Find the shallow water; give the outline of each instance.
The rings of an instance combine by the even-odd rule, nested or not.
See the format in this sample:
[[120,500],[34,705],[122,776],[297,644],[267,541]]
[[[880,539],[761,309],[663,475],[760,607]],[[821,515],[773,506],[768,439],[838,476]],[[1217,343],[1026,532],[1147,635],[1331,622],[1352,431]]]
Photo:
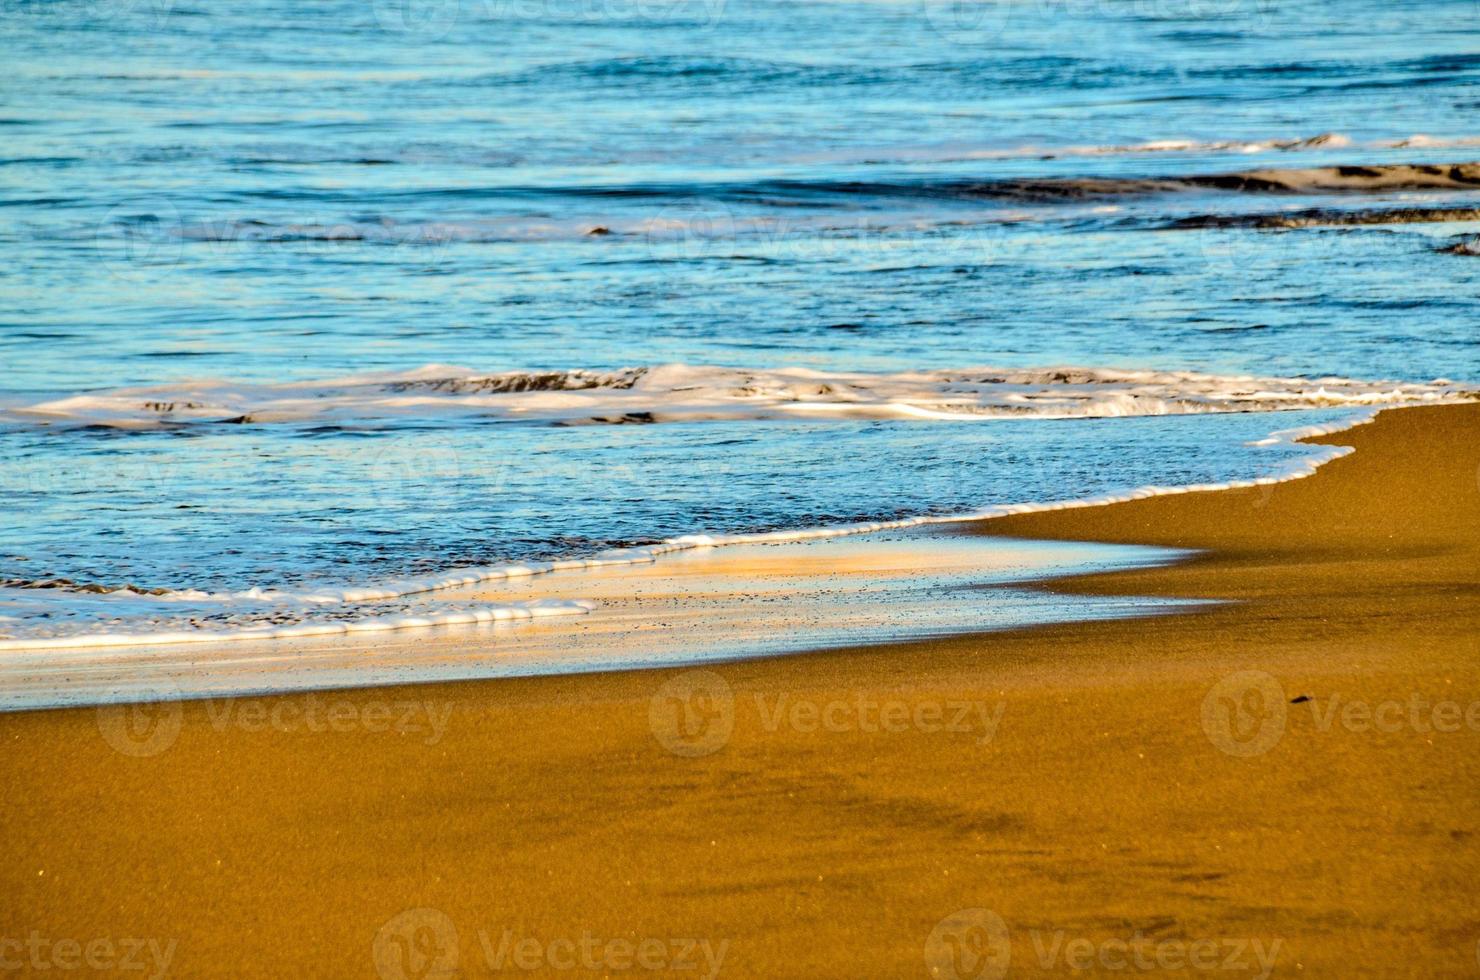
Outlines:
[[412,630],[214,644],[204,659],[196,646],[177,644],[69,650],[63,657],[47,651],[12,652],[0,659],[0,710],[412,683],[662,667],[1063,622],[1154,615],[1206,604],[1188,600],[1066,595],[1031,587],[1039,578],[1163,564],[1185,555],[1173,549],[1067,542],[1018,541],[915,530],[780,544],[750,544],[685,552],[656,563],[593,572],[561,572],[538,581],[506,581],[453,590],[419,604],[419,611],[513,602],[537,595],[595,600],[599,613],[516,623],[483,623],[442,631]]
[[[1273,0],[1114,0],[986,3],[420,0],[202,5],[164,0],[11,1],[0,6],[6,70],[0,82],[0,364],[0,581],[57,588],[0,588],[0,631],[18,637],[141,628],[171,617],[241,625],[310,615],[298,605],[192,606],[177,597],[80,594],[75,586],[212,592],[348,590],[470,566],[590,556],[680,535],[784,530],[972,511],[996,504],[1093,496],[1154,484],[1215,483],[1281,473],[1303,450],[1245,446],[1273,430],[1343,418],[1349,405],[1441,399],[1480,382],[1480,260],[1438,250],[1475,234],[1480,175],[1446,166],[1479,159],[1480,9],[1472,0],[1290,4]],[[410,410],[343,400],[335,386],[369,371],[406,379],[655,367],[669,363],[737,368],[696,411],[676,384],[649,398],[496,391],[479,403],[439,396]],[[963,371],[1064,365],[1209,374],[1147,394],[1135,380],[1092,385],[1090,419],[1058,419],[1076,381],[1052,378],[963,396]],[[1265,216],[1317,211],[1364,222],[1261,229]],[[273,414],[289,381],[324,411]],[[813,390],[773,383],[776,369],[818,371]],[[892,376],[883,394],[861,394],[857,371]],[[319,603],[312,614],[344,619],[381,611]],[[1260,414],[1163,416],[1190,405]],[[1437,171],[1322,169],[1443,163]],[[898,374],[949,371],[911,389]]]

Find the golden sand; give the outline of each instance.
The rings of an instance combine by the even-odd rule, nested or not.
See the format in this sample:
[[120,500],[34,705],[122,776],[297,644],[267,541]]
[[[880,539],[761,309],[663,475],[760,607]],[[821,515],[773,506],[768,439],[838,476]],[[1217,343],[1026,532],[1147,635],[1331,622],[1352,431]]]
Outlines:
[[129,709],[43,711],[0,717],[4,795],[0,966],[137,963],[179,975],[400,976],[570,973],[817,977],[988,976],[1083,972],[1458,976],[1477,973],[1480,816],[1480,406],[1387,411],[1376,423],[1320,440],[1358,447],[1311,478],[1262,490],[1191,494],[984,522],[982,533],[1175,545],[1209,552],[1180,565],[1057,582],[1054,589],[1238,600],[1164,618],[1079,624],[675,670],[401,687]]

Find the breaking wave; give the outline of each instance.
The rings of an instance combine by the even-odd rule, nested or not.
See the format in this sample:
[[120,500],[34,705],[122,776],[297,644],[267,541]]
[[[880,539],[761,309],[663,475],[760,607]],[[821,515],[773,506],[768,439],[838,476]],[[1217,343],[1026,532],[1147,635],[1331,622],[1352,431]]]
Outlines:
[[[676,552],[741,544],[792,542],[976,520],[1007,515],[1086,507],[1169,494],[1269,486],[1308,476],[1325,463],[1353,452],[1349,446],[1299,446],[1303,453],[1251,477],[1184,485],[1149,484],[1129,491],[1082,497],[995,504],[967,512],[751,533],[679,535],[644,546],[608,549],[589,557],[458,569],[422,578],[397,579],[361,586],[300,591],[255,587],[233,592],[211,592],[194,588],[141,590],[132,586],[113,588],[56,579],[45,581],[5,580],[0,588],[14,590],[5,607],[22,615],[0,615],[0,651],[15,652],[90,647],[128,647],[320,637],[444,626],[471,625],[588,613],[599,607],[593,600],[544,598],[493,604],[470,599],[432,604],[424,599],[428,594],[563,572],[597,572],[605,568],[651,563]],[[1277,431],[1247,444],[1254,449],[1291,448],[1301,438],[1337,432],[1371,421],[1377,412],[1366,410],[1329,423]],[[67,607],[41,604],[29,609],[12,597],[33,588],[71,593]]]
[[[788,232],[859,231],[858,204],[869,204],[869,232],[935,222],[960,223],[962,205],[994,203],[1002,207],[969,212],[973,223],[1063,218],[1063,205],[1109,206],[1109,202],[1182,195],[1291,196],[1372,196],[1415,192],[1450,193],[1480,190],[1480,161],[1436,164],[1402,163],[1263,168],[1134,176],[892,177],[888,180],[804,179],[553,185],[498,185],[457,190],[459,209],[474,200],[512,209],[500,214],[457,213],[443,218],[381,214],[340,217],[334,213],[353,202],[329,191],[299,205],[310,210],[293,221],[220,216],[208,219],[176,213],[172,207],[117,215],[105,233],[127,243],[246,247],[263,244],[380,245],[437,249],[448,245],[561,241],[610,236],[651,240],[742,237],[776,231],[760,216],[780,206]],[[1468,220],[1469,205],[1431,205],[1382,214],[1317,208],[1296,215],[1195,215],[1179,219],[1178,227],[1300,227],[1311,224]],[[1135,147],[1081,147],[1040,154],[1040,158],[1182,151],[1237,152],[1234,144],[1163,141]],[[387,192],[382,199],[399,207],[446,209],[448,193],[438,188]],[[1342,144],[1330,135],[1310,139],[1246,144],[1244,153]],[[1017,151],[980,151],[961,160],[1010,159]],[[550,208],[530,206],[541,200],[569,213],[550,218]],[[91,239],[99,230],[89,225],[75,234]],[[796,214],[801,203],[817,207],[816,213]]]
[[1021,369],[987,367],[880,374],[789,368],[757,369],[671,364],[617,369],[486,372],[433,364],[413,371],[281,384],[251,384],[212,380],[82,393],[8,408],[0,418],[13,424],[137,428],[208,424],[351,423],[390,419],[476,419],[571,424],[788,419],[916,419],[963,420],[1084,418],[1273,411],[1337,407],[1429,404],[1477,397],[1474,389],[1443,379],[1421,382],[1215,375],[1190,372],[1068,367]]

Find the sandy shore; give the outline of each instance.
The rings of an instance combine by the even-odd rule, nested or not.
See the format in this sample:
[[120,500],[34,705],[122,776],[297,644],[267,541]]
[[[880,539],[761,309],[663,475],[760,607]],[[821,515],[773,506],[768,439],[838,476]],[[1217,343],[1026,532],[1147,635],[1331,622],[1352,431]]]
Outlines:
[[1358,448],[1309,479],[1258,490],[1195,494],[984,522],[982,533],[1208,548],[1190,563],[1061,581],[1053,589],[1239,601],[1163,618],[1089,623],[677,670],[444,684],[136,708],[38,712],[0,717],[5,803],[0,969],[138,964],[146,975],[473,976],[532,972],[749,976],[987,976],[1082,972],[1459,976],[1478,973],[1480,825],[1480,406],[1387,411],[1373,424],[1320,440]]

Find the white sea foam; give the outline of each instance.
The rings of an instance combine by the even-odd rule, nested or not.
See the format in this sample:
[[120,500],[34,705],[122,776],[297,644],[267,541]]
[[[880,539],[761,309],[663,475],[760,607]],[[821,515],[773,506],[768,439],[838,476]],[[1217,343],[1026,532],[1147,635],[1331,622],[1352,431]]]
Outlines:
[[[234,593],[210,593],[192,590],[154,595],[113,593],[114,597],[158,603],[176,601],[260,607],[264,603],[303,607],[328,604],[349,606],[459,588],[497,581],[654,562],[674,552],[751,543],[784,543],[986,519],[1008,515],[1089,507],[1164,495],[1267,486],[1309,476],[1324,464],[1354,451],[1343,446],[1306,446],[1307,453],[1259,476],[1223,482],[1186,485],[1147,485],[1122,493],[1049,501],[1030,501],[999,504],[964,513],[758,533],[681,535],[648,546],[606,551],[587,559],[532,562],[456,570],[423,579],[405,579],[364,587],[297,592],[253,588]],[[0,651],[50,650],[102,646],[141,646],[296,638],[589,613],[598,606],[593,600],[544,600],[412,616],[366,617],[330,622],[305,622],[264,627],[189,630],[144,628],[125,632],[13,638],[0,641]],[[1287,446],[1307,437],[1333,433],[1370,422],[1378,412],[1373,408],[1326,424],[1278,431],[1248,444],[1252,447]]]
[[579,370],[487,373],[439,364],[411,371],[279,384],[251,384],[209,380],[89,392],[9,408],[0,417],[11,422],[141,428],[186,423],[346,423],[399,418],[456,417],[598,423],[808,418],[961,420],[1085,418],[1290,410],[1333,407],[1431,404],[1477,397],[1475,389],[1441,379],[1424,383],[1356,380],[1338,377],[1290,378],[1071,367],[1022,369],[989,367],[882,374],[825,371],[802,368],[753,369],[671,364],[606,371]]
[[[1258,139],[1205,140],[1183,139],[1162,139],[1130,144],[1083,145],[1058,147],[1030,146],[999,150],[980,150],[962,154],[960,159],[1008,159],[1020,157],[1062,156],[1067,157],[1094,156],[1111,156],[1166,153],[1221,153],[1254,154],[1273,151],[1292,151],[1322,148],[1334,149],[1351,147],[1353,143],[1349,137],[1338,133],[1323,133],[1312,137],[1289,137]],[[1446,146],[1442,141],[1429,144],[1411,144],[1429,146]]]
[[[0,651],[46,651],[64,649],[104,647],[131,647],[193,643],[219,643],[261,640],[296,639],[445,626],[468,625],[525,620],[553,616],[586,614],[598,605],[590,600],[541,599],[532,601],[437,612],[416,616],[370,616],[346,621],[318,622],[307,621],[283,625],[218,629],[152,629],[146,626],[135,631],[92,633],[0,640]],[[206,597],[229,603],[234,597],[222,595]]]
[[1327,132],[1308,137],[1282,136],[1255,138],[1167,138],[1128,143],[1055,145],[1039,143],[1008,146],[943,145],[915,147],[877,147],[809,153],[800,159],[809,162],[889,162],[932,163],[961,161],[1133,156],[1167,154],[1219,154],[1242,155],[1340,149],[1371,150],[1416,149],[1456,149],[1480,146],[1480,136],[1433,136],[1422,134],[1358,142],[1343,133]]

